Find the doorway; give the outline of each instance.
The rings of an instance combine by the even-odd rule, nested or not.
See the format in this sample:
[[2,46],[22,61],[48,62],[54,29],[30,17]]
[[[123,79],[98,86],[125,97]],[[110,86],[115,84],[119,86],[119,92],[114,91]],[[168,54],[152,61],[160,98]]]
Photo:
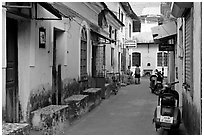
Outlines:
[[52,104],[55,105],[60,105],[61,103],[61,97],[62,87],[61,70],[61,65],[63,62],[61,61],[59,56],[60,56],[62,51],[62,47],[59,47],[63,45],[62,42],[63,44],[63,32],[65,32],[56,28],[54,28],[53,37],[53,58],[52,75],[52,88],[53,92],[52,99]]
[[6,58],[7,62],[6,75],[6,122],[12,122],[10,123],[18,122],[18,39],[17,41],[18,37],[18,24],[16,20],[10,18],[6,18]]

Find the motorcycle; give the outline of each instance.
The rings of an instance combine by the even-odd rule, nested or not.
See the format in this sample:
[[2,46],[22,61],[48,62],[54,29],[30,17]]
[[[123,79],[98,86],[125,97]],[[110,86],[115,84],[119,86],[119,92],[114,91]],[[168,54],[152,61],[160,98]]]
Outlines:
[[179,107],[179,95],[177,91],[172,89],[172,86],[177,83],[180,83],[179,82],[175,82],[165,85],[158,97],[158,104],[154,112],[153,123],[155,123],[156,132],[159,128],[163,129],[163,131],[168,133],[170,130],[175,129],[179,129],[179,128],[181,121],[181,113]]
[[157,95],[159,95],[161,90],[163,87],[162,83],[163,79],[163,75],[159,73],[156,75],[152,75],[150,78],[150,87],[151,93],[153,93]]

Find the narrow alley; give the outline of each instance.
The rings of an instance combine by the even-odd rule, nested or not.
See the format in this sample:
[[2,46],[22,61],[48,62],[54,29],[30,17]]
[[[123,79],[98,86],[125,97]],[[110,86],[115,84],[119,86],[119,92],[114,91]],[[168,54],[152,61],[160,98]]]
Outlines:
[[[123,135],[161,135],[165,134],[182,135],[202,135],[202,128],[202,54],[202,2],[102,2],[17,2],[2,2],[2,94],[2,135],[9,135]],[[132,80],[141,78],[141,84],[134,84]]]
[[[149,78],[142,78],[141,84],[137,85],[133,84],[127,86],[120,89],[117,95],[111,95],[109,99],[103,100],[101,104],[92,111],[88,113],[74,124],[66,129],[64,134],[71,135],[155,135],[162,134],[161,130],[157,132],[155,130],[154,124],[152,124],[153,113],[155,109],[157,102],[157,96],[149,92]],[[178,133],[171,133],[174,134],[185,134],[182,124]]]

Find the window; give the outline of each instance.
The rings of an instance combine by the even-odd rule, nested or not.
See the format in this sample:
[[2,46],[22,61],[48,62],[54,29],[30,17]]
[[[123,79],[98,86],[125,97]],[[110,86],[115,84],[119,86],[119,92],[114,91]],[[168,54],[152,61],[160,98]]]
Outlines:
[[131,39],[131,24],[129,24],[129,36]]
[[117,30],[115,28],[115,44],[116,46],[117,36]]
[[163,66],[163,62],[164,64],[164,66],[168,66],[168,53],[164,52],[164,54],[161,53],[163,52],[159,52],[158,54],[157,52],[157,66]]
[[158,52],[160,53],[157,53],[157,66],[162,66],[162,52]]
[[164,66],[168,66],[168,53],[164,53]]
[[[121,11],[121,21],[123,24],[123,13]],[[121,27],[121,32],[123,32],[123,27]]]
[[136,66],[137,65],[141,66],[141,53],[135,52],[133,53],[132,54],[132,66]]
[[121,11],[121,21],[123,24],[123,13]]
[[119,21],[120,19],[120,6],[119,8]]
[[112,26],[109,26],[109,38],[113,37],[112,36]]
[[147,63],[147,66],[151,66],[151,64],[149,63]]
[[111,66],[115,65],[114,64],[114,48],[111,48]]
[[81,56],[80,69],[80,73],[81,79],[82,79],[87,76],[87,36],[86,29],[84,26],[81,33]]

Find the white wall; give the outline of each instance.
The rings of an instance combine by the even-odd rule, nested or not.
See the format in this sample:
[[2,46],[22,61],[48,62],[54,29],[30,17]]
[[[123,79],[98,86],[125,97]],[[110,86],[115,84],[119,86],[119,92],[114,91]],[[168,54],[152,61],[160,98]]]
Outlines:
[[[149,69],[153,70],[158,69],[160,71],[162,71],[162,67],[158,67],[157,64],[157,53],[161,51],[158,51],[158,45],[156,44],[149,44],[149,51],[148,48],[148,44],[139,44],[138,43],[137,48],[131,48],[129,53],[131,56],[131,61],[132,59],[132,53],[135,52],[141,53],[141,67],[140,65],[141,73],[141,77],[143,74],[143,70],[145,69]],[[164,76],[167,76],[167,67],[164,67]],[[135,68],[136,67],[131,65],[131,69],[134,73]],[[150,63],[151,65],[152,66],[147,66],[147,63]],[[132,61],[131,62],[132,64]]]

